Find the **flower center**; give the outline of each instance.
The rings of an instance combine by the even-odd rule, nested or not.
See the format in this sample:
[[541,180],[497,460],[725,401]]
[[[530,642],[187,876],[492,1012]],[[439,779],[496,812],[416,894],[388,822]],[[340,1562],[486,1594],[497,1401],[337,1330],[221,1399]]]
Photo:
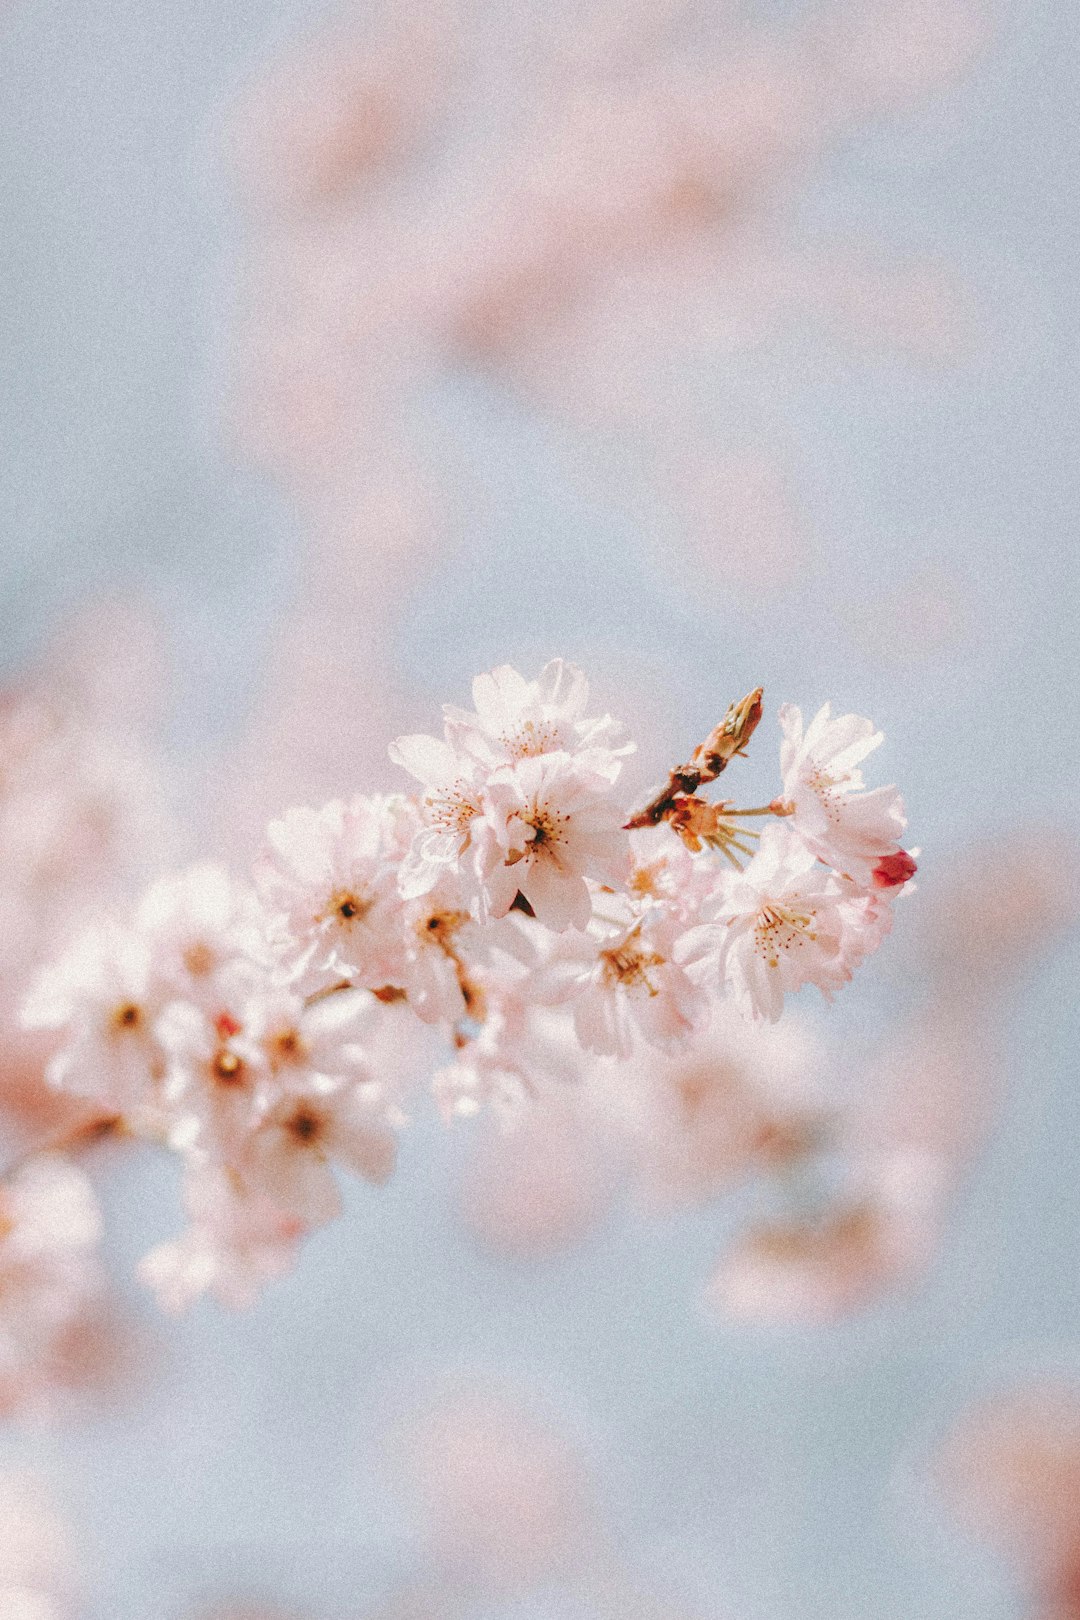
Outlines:
[[205,977],[213,971],[216,963],[216,955],[209,945],[202,941],[196,941],[183,952],[183,962],[188,972],[194,977]]
[[126,1002],[117,1007],[114,1012],[112,1021],[115,1028],[122,1032],[129,1032],[138,1029],[142,1022],[142,1010],[135,1002]]
[[600,953],[602,983],[609,987],[620,985],[627,990],[643,989],[651,996],[658,994],[658,987],[649,977],[649,970],[663,965],[666,959],[655,952],[646,951],[631,941],[625,941],[619,946]]
[[519,759],[539,756],[558,749],[561,742],[560,729],[554,721],[525,720],[515,730],[504,733],[499,739],[512,758]]
[[807,941],[814,942],[818,936],[812,927],[817,912],[800,913],[770,902],[759,911],[754,932],[756,948],[768,967],[779,967],[782,952],[787,954],[794,948],[801,948]]
[[301,1145],[309,1145],[318,1138],[322,1130],[322,1121],[318,1115],[309,1105],[301,1104],[285,1122],[285,1128]]
[[295,1064],[301,1062],[306,1055],[306,1050],[299,1032],[296,1028],[289,1027],[280,1031],[271,1039],[272,1058],[282,1064]]
[[464,781],[458,781],[443,789],[426,795],[424,801],[425,817],[429,824],[444,831],[465,835],[471,821],[478,812],[477,806],[471,801]]
[[374,900],[352,889],[335,892],[331,897],[322,915],[324,919],[339,923],[347,927],[356,922],[362,922],[374,906]]
[[230,1086],[244,1084],[244,1061],[231,1049],[223,1047],[216,1052],[211,1065],[212,1072],[215,1078],[223,1084]]

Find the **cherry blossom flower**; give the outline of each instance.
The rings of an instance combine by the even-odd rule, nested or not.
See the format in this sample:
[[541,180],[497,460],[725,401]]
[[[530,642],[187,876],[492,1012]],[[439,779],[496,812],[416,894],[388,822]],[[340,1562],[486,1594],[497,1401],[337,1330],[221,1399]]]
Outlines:
[[102,1222],[90,1183],[78,1168],[57,1155],[43,1154],[29,1160],[0,1183],[0,1409],[23,1406],[49,1393],[50,1383],[63,1372],[59,1365],[67,1338],[76,1324],[99,1306],[105,1284],[98,1256]]
[[581,1077],[581,1057],[570,1021],[559,1009],[533,1005],[519,987],[492,995],[480,1031],[461,1046],[453,1063],[438,1070],[432,1080],[433,1093],[445,1119],[472,1116],[488,1105],[507,1122],[517,1118],[523,1100],[541,1095],[552,1086],[570,1084]]
[[448,869],[457,869],[471,842],[474,821],[481,812],[479,766],[475,761],[458,753],[446,742],[425,734],[398,737],[389,750],[391,759],[420,781],[425,789],[420,808],[424,824],[399,872],[399,886],[404,898],[415,898],[430,891]]
[[814,855],[784,823],[766,827],[757,853],[743,872],[727,874],[707,908],[707,921],[682,937],[679,956],[701,982],[725,982],[745,1016],[775,1021],[781,1014],[785,995],[811,982],[828,998],[848,980],[859,961],[878,944],[890,918],[884,903],[867,897],[816,862]]
[[160,1110],[166,1059],[155,1032],[162,1005],[162,991],[155,983],[150,947],[140,935],[109,920],[86,929],[54,964],[44,969],[24,1006],[24,1021],[28,1027],[66,1031],[67,1041],[48,1063],[48,1079],[57,1087],[94,1100],[103,1110],[121,1114],[133,1129],[143,1120],[151,1131]]
[[306,1229],[303,1221],[265,1197],[257,1196],[240,1184],[234,1173],[218,1166],[191,1169],[185,1181],[184,1202],[192,1224],[179,1239],[156,1246],[140,1261],[139,1278],[154,1292],[163,1310],[178,1315],[207,1292],[233,1310],[251,1306],[267,1283],[289,1272],[295,1263],[298,1244]]
[[473,680],[474,714],[445,705],[448,741],[492,767],[555,752],[584,756],[591,769],[615,781],[623,760],[636,746],[626,738],[624,728],[610,716],[587,718],[589,683],[581,670],[559,658],[546,665],[535,681],[528,681],[510,666],[502,666]]
[[[749,1019],[776,1021],[788,992],[814,982],[829,998],[890,930],[894,897],[908,888],[914,861],[899,845],[869,850],[858,876],[823,865],[800,823],[799,803],[776,800],[750,811],[700,794],[746,752],[763,715],[760,686],[735,703],[647,805],[628,818],[615,790],[630,745],[610,717],[589,717],[585,677],[558,659],[529,682],[505,665],[474,682],[475,711],[444,709],[445,737],[400,737],[392,753],[426,785],[421,798],[357,796],[287,813],[272,825],[251,886],[207,862],[154,883],[126,925],[112,918],[88,928],[40,978],[25,1007],[28,1027],[57,1035],[49,1072],[55,1084],[89,1100],[127,1136],[147,1136],[185,1157],[190,1230],[147,1255],[142,1273],[172,1309],[208,1291],[227,1301],[251,1298],[263,1279],[288,1267],[298,1239],[340,1212],[339,1167],[379,1184],[393,1172],[406,1092],[426,1063],[430,1090],[446,1121],[488,1108],[505,1122],[586,1074],[588,1053],[602,1059],[578,1116],[623,1155],[645,1046],[676,1047],[703,1029],[726,994]],[[714,1106],[699,1044],[670,1083],[667,1110],[703,1164],[712,1153],[720,1179],[737,1165],[769,1172],[815,1156],[814,1119],[737,1087]],[[829,721],[826,709],[803,739],[796,711],[786,711],[785,791],[818,805],[824,765],[844,807],[866,803],[856,765],[874,741],[861,720]],[[850,1234],[844,1207],[791,1228],[810,1253]],[[744,818],[771,815],[754,853]],[[732,1151],[716,1155],[717,1119],[731,1127]],[[430,1059],[439,1038],[450,1060]]]
[[630,1057],[636,1033],[652,1045],[667,1046],[683,1040],[709,1016],[706,995],[673,956],[682,931],[676,919],[660,906],[652,906],[626,926],[614,928],[595,923],[587,935],[572,935],[561,941],[550,963],[536,976],[535,993],[570,1001],[576,1034],[584,1049],[602,1056]]
[[391,757],[426,785],[422,809],[425,825],[401,871],[402,893],[410,899],[428,891],[448,867],[459,873],[483,920],[504,916],[521,892],[539,918],[553,928],[584,927],[591,909],[585,877],[618,882],[625,876],[626,854],[619,813],[609,795],[631,746],[612,717],[587,718],[588,682],[575,667],[554,659],[532,683],[505,665],[473,681],[475,713],[445,706],[445,740],[422,736],[400,737],[391,748]]
[[394,981],[400,955],[396,916],[400,905],[396,863],[402,852],[402,819],[409,814],[403,800],[360,796],[347,804],[336,799],[319,810],[294,809],[269,826],[266,847],[256,869],[256,880],[265,908],[281,918],[286,940],[306,955],[311,966],[341,973],[352,982],[374,988]]
[[202,862],[174,876],[163,877],[149,887],[136,910],[134,926],[150,953],[153,979],[159,987],[159,998],[181,997],[206,1004],[209,1011],[220,1011],[225,1001],[256,980],[260,966],[267,958],[264,927],[252,889],[237,883],[223,865]]
[[906,881],[914,873],[914,863],[899,846],[906,823],[902,798],[894,787],[865,790],[859,765],[884,739],[869,720],[850,714],[833,718],[829,704],[824,705],[804,732],[801,711],[787,703],[780,710],[783,785],[782,798],[791,811],[791,825],[810,851],[826,864],[864,884],[887,888]]
[[274,1101],[247,1138],[235,1166],[243,1184],[311,1227],[330,1221],[341,1211],[341,1200],[332,1166],[336,1164],[377,1185],[386,1181],[394,1169],[397,1147],[396,1138],[385,1122],[377,1088],[356,1080],[330,1089],[289,1087]]
[[485,787],[484,838],[478,841],[476,868],[481,890],[483,914],[497,918],[506,915],[520,891],[541,923],[556,931],[585,928],[593,911],[587,877],[602,884],[621,887],[629,873],[629,847],[621,810],[611,797],[609,782],[581,758],[558,752],[524,759],[494,772]]
[[167,1058],[164,1098],[168,1111],[168,1143],[178,1151],[193,1153],[204,1160],[232,1162],[258,1121],[263,1105],[263,1084],[268,1064],[266,1053],[245,1028],[241,1017],[229,1010],[209,1014],[195,1003],[177,1000],[168,1005],[157,1022],[157,1034]]

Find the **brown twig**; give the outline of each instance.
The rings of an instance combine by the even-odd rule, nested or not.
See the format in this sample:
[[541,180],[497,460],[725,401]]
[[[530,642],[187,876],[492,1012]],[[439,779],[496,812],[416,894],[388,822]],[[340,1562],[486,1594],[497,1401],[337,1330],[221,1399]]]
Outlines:
[[742,699],[730,705],[722,720],[695,750],[689,762],[672,770],[667,783],[642,810],[636,813],[625,825],[628,830],[654,826],[670,817],[678,802],[693,796],[700,787],[716,779],[736,755],[745,757],[745,747],[761,719],[763,688],[758,687]]

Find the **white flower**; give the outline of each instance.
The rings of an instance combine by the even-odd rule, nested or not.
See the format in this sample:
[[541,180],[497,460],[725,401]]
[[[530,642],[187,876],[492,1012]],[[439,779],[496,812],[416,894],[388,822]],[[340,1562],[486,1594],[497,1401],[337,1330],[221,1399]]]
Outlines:
[[470,844],[474,821],[481,811],[481,785],[476,762],[455,752],[447,742],[423,734],[399,737],[389,748],[390,758],[423,783],[425,791],[420,807],[423,824],[399,870],[400,893],[406,898],[415,898],[430,891],[446,871],[457,867]]
[[48,1066],[49,1083],[123,1114],[130,1127],[137,1129],[144,1110],[158,1106],[165,1062],[154,1028],[161,1006],[160,991],[153,979],[151,950],[142,936],[111,921],[85,930],[57,961],[42,971],[22,1011],[26,1027],[65,1031],[65,1041]]
[[257,959],[266,955],[265,940],[259,926],[261,919],[253,892],[233,879],[225,867],[215,863],[202,863],[152,883],[136,910],[135,927],[150,951],[152,973],[163,998],[182,997],[212,1004],[227,999],[255,976]]
[[483,836],[476,839],[475,867],[480,887],[482,914],[504,917],[520,891],[540,921],[558,933],[570,927],[585,929],[592,913],[592,901],[586,878],[615,887],[622,885],[629,873],[629,840],[622,826],[623,813],[610,797],[610,784],[579,759],[564,752],[522,759],[493,773],[486,787]]
[[256,1124],[263,1105],[263,1084],[268,1067],[266,1053],[245,1028],[241,1017],[228,1010],[214,1014],[191,1002],[175,1001],[166,1008],[157,1022],[157,1035],[168,1057],[165,1097],[170,1113],[169,1144],[178,1151],[193,1153],[198,1159],[232,1163]]
[[[598,798],[610,791],[632,746],[611,717],[587,718],[588,684],[578,670],[555,659],[530,683],[507,665],[474,680],[475,713],[444,705],[444,740],[422,735],[400,737],[390,748],[391,757],[425,785],[421,809],[424,824],[400,873],[401,893],[411,899],[429,891],[446,870],[454,870],[465,883],[471,902],[478,882],[480,915],[501,917],[513,902],[519,887],[494,876],[499,866],[524,858],[523,842],[535,842],[541,835],[540,822],[509,847],[503,838],[506,815],[524,809],[519,825],[548,810],[536,803],[537,788],[576,776],[578,809],[584,809],[583,789],[590,783],[588,796]],[[580,886],[575,900],[568,900],[570,885],[562,885],[561,895],[542,874],[537,882],[550,913],[585,915]],[[608,838],[617,830],[616,812],[610,812]],[[554,814],[571,806],[552,801],[547,808]],[[492,847],[491,833],[504,846],[501,857]],[[548,876],[557,867],[545,857]],[[568,871],[574,860],[564,848]]]
[[827,998],[852,977],[853,967],[879,944],[886,927],[887,903],[879,896],[868,897],[821,865],[784,822],[766,827],[756,855],[743,872],[726,876],[705,911],[706,921],[683,936],[678,953],[700,983],[718,978],[728,985],[743,1015],[775,1021],[781,1014],[785,994],[813,982]]
[[387,1181],[396,1162],[396,1137],[386,1122],[377,1088],[355,1081],[333,1089],[286,1087],[248,1139],[236,1167],[243,1185],[313,1227],[329,1221],[340,1212],[341,1200],[332,1166],[336,1164],[377,1185]]
[[587,935],[569,935],[560,941],[551,962],[536,975],[534,994],[571,1003],[575,1030],[582,1047],[599,1055],[626,1058],[633,1052],[635,1031],[652,1045],[668,1046],[683,1039],[702,1024],[708,1013],[707,996],[673,957],[681,926],[665,909],[655,905],[628,926],[615,929],[594,924]]
[[624,728],[610,716],[587,718],[589,687],[583,672],[559,658],[545,666],[536,680],[528,681],[509,665],[475,677],[472,688],[476,712],[470,713],[445,704],[448,742],[491,767],[554,752],[586,754],[590,768],[614,781],[621,769],[621,760],[636,748],[625,736]]
[[832,718],[829,704],[824,705],[804,732],[801,711],[793,705],[781,706],[783,799],[792,809],[791,824],[809,850],[823,862],[866,886],[874,881],[873,874],[882,857],[897,853],[906,824],[902,797],[894,786],[865,791],[859,764],[882,742],[883,736],[868,719],[852,714]]
[[178,1315],[204,1293],[212,1293],[220,1302],[236,1310],[253,1304],[265,1283],[286,1273],[295,1263],[298,1242],[305,1230],[304,1223],[270,1201],[242,1188],[233,1173],[216,1167],[199,1167],[190,1172],[185,1183],[185,1204],[193,1223],[179,1239],[159,1245],[145,1256],[137,1268],[141,1280],[154,1291],[162,1309]]
[[373,989],[394,981],[401,954],[397,863],[408,840],[402,837],[402,800],[360,796],[348,804],[335,800],[318,810],[294,809],[269,826],[266,847],[256,868],[256,884],[267,911],[279,921],[288,954],[305,955],[313,967],[342,974],[353,982]]

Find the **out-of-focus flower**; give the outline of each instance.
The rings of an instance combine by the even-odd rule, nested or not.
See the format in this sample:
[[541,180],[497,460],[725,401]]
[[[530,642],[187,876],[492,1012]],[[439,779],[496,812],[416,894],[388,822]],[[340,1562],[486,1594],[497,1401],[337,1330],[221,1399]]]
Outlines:
[[826,1108],[818,1089],[824,1062],[823,1051],[806,1026],[787,1018],[780,1025],[750,1024],[727,1009],[718,1009],[707,1032],[665,1058],[639,1052],[631,1062],[603,1072],[595,1082],[602,1090],[602,1106],[626,1131],[632,1155],[634,1181],[648,1206],[660,1210],[718,1198],[755,1173],[782,1173],[811,1157],[825,1136]]
[[40,1485],[30,1477],[9,1471],[0,1477],[0,1612],[6,1620],[75,1620],[81,1585],[72,1537]]
[[231,1309],[250,1307],[267,1283],[289,1272],[295,1263],[299,1241],[306,1229],[303,1221],[265,1197],[253,1196],[228,1169],[209,1167],[189,1171],[185,1184],[185,1205],[192,1224],[179,1239],[156,1246],[139,1264],[139,1278],[154,1292],[162,1309],[175,1315],[185,1310],[206,1292]]
[[253,982],[258,963],[266,958],[255,897],[249,886],[238,884],[225,867],[215,863],[202,863],[158,880],[147,891],[136,909],[133,930],[148,955],[159,1004],[177,996],[205,1004],[208,1012],[215,1014]]
[[489,1592],[528,1586],[556,1571],[567,1576],[592,1530],[594,1507],[583,1463],[566,1439],[516,1400],[497,1394],[476,1392],[449,1396],[416,1425],[407,1442],[405,1460],[425,1518],[432,1555],[447,1575]]
[[1023,1387],[1000,1391],[963,1417],[945,1443],[937,1464],[938,1476],[959,1515],[974,1530],[1010,1557],[1040,1600],[1040,1620],[1073,1620],[1080,1612],[1080,1386],[1046,1378]]
[[996,1005],[1006,987],[1013,985],[1080,915],[1080,840],[1071,828],[1036,823],[986,838],[956,860],[951,873],[944,873],[932,899],[922,911],[921,964],[957,1011]]
[[341,1198],[332,1169],[336,1164],[373,1183],[384,1183],[393,1171],[397,1148],[396,1138],[385,1122],[379,1097],[370,1098],[362,1081],[354,1081],[331,1089],[287,1089],[268,1109],[244,1143],[235,1165],[245,1185],[311,1226],[326,1223],[340,1212]]
[[882,1290],[918,1272],[926,1262],[937,1234],[941,1170],[937,1159],[911,1154],[896,1154],[856,1167],[850,1190],[825,1208],[756,1224],[722,1256],[708,1290],[710,1303],[727,1317],[764,1322],[827,1321],[846,1314],[878,1296]]
[[167,1064],[154,1030],[164,1005],[164,987],[154,982],[151,948],[139,934],[109,919],[83,930],[55,963],[43,970],[23,1009],[24,1022],[30,1027],[67,1031],[67,1043],[50,1059],[49,1081],[60,1089],[91,1098],[104,1111],[132,1118],[156,1114],[161,1104],[161,1086]]
[[463,1220],[471,1235],[488,1251],[511,1260],[531,1260],[560,1251],[585,1236],[609,1208],[622,1165],[617,1142],[584,1086],[548,1090],[541,1106],[522,1111],[511,1129],[487,1128],[475,1142],[462,1181],[460,1202]]
[[75,1166],[55,1155],[43,1154],[29,1160],[0,1183],[0,1411],[48,1403],[53,1388],[71,1381],[67,1366],[79,1328],[103,1312],[104,1278],[98,1255],[101,1225],[98,1207],[88,1180]]

